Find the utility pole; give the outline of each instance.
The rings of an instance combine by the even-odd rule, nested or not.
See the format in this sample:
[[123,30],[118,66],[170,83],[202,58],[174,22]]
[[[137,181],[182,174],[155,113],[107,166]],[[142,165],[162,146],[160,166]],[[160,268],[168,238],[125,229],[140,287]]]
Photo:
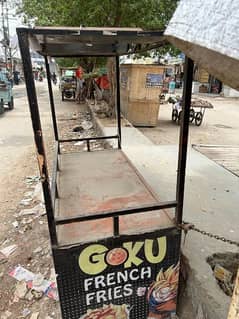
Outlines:
[[8,68],[8,64],[10,64],[10,66],[9,70],[11,75],[12,75],[12,57],[10,45],[10,41],[9,24],[8,9],[7,4],[7,0],[0,0],[1,4],[1,13],[2,25],[2,29],[3,37],[0,42],[1,42],[3,48],[4,54],[4,63],[7,70]]

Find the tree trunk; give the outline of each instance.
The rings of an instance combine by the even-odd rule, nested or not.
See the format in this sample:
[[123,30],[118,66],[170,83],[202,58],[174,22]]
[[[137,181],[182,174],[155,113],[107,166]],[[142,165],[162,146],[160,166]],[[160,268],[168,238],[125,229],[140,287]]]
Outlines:
[[108,116],[110,117],[114,117],[116,113],[116,92],[117,86],[116,82],[115,59],[111,57],[107,59],[107,64],[108,76],[110,84],[110,93],[108,105],[109,109],[108,110]]

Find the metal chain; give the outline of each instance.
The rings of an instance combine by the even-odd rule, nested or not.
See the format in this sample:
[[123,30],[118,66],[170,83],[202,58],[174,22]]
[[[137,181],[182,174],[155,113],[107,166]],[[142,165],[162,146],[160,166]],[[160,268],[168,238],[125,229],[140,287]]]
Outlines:
[[203,230],[201,230],[194,225],[194,224],[183,221],[183,222],[179,227],[184,231],[185,235],[184,242],[186,237],[186,236],[189,230],[193,230],[201,234],[220,241],[239,247],[239,242],[228,239],[222,236],[217,235]]

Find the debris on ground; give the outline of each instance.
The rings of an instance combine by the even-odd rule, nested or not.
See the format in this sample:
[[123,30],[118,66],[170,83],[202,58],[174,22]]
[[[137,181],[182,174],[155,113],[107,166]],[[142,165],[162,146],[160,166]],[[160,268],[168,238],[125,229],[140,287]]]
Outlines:
[[72,131],[75,132],[81,132],[81,134],[84,130],[84,128],[83,127],[78,125],[79,126],[75,126]]
[[13,245],[8,246],[1,249],[0,250],[0,264],[3,263],[7,262],[7,258],[8,258],[14,253],[17,248],[17,245],[13,244]]
[[[43,197],[42,187],[40,177],[33,174],[24,178],[25,183],[21,199],[18,198],[16,204],[10,213],[12,217],[6,223],[9,232],[0,241],[0,278],[2,289],[0,293],[0,319],[15,319],[19,318],[36,319],[57,319],[61,318],[58,300],[56,284],[56,276],[52,261],[47,226],[46,212]],[[82,104],[79,111],[66,114],[65,118],[59,122],[59,130],[62,139],[73,139],[98,136],[97,129],[92,119],[91,114],[86,106]],[[64,143],[60,150],[64,148],[66,152],[79,151],[87,150],[87,142],[77,140],[71,143]],[[105,141],[97,140],[93,140],[89,142],[90,146],[90,150],[99,150],[105,147]],[[53,141],[48,141],[50,150],[54,151],[54,145]],[[77,126],[81,126],[80,132],[72,132],[73,128]],[[51,167],[49,167],[49,172],[51,175]],[[52,155],[49,153],[50,161]]]
[[32,208],[28,209],[22,209],[18,214],[19,217],[24,216],[30,215],[41,216],[45,215],[46,213],[44,205],[40,203],[41,204],[38,204]]
[[[81,112],[74,113],[70,116],[62,117],[59,122],[59,131],[63,132],[61,137],[64,139],[74,139],[79,138],[92,137],[97,136],[97,129],[93,122],[92,116],[88,109],[86,105],[82,106]],[[64,145],[61,149],[64,153],[74,151],[87,151],[86,142],[82,141],[78,141],[73,143],[64,143]],[[90,150],[99,150],[105,147],[105,142],[98,140],[90,141]],[[68,120],[71,119],[71,121]]]
[[31,203],[32,199],[33,198],[25,198],[20,201],[20,205],[27,206]]
[[13,245],[8,246],[1,249],[0,248],[0,253],[4,255],[4,256],[8,258],[17,248],[17,245],[13,244]]
[[36,182],[40,181],[40,176],[27,176],[26,179],[26,183],[31,185],[32,184],[36,183]]
[[79,141],[73,144],[76,146],[80,146],[84,144],[84,141]]
[[28,308],[24,308],[22,312],[22,315],[24,318],[28,316],[31,312]]
[[28,291],[28,289],[25,282],[24,281],[21,281],[17,282],[16,288],[14,294],[15,300],[17,303],[18,299],[24,299],[24,298]]
[[92,128],[93,128],[93,126],[92,122],[84,120],[83,122],[82,120],[81,126],[82,126],[84,130],[88,130]]
[[39,312],[35,312],[34,314],[33,312],[30,318],[31,319],[38,319],[39,315]]
[[56,283],[57,282],[53,281],[46,280],[42,274],[35,274],[30,271],[19,265],[11,271],[9,273],[10,276],[21,282],[25,282],[27,286],[28,289],[30,289],[34,290],[38,292],[42,292],[47,296],[55,300],[58,300],[58,295],[57,290]]
[[13,223],[12,221],[12,225],[16,228],[20,227],[19,226],[19,222],[18,221],[14,221]]
[[11,317],[12,315],[12,313],[11,312],[7,310],[8,311],[6,311],[1,315],[0,319],[7,319]]
[[218,284],[225,294],[229,296],[232,296],[235,283],[235,280],[238,268],[239,258],[239,253],[236,253],[229,252],[225,253],[216,253],[211,256],[207,257],[207,261],[210,265],[213,271],[213,274]]

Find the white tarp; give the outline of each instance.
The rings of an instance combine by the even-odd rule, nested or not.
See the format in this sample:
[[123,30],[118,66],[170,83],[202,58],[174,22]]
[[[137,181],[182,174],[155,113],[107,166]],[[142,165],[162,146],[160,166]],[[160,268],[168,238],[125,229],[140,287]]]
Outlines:
[[239,89],[239,0],[181,0],[165,32],[167,39],[205,69],[222,81],[235,89]]

